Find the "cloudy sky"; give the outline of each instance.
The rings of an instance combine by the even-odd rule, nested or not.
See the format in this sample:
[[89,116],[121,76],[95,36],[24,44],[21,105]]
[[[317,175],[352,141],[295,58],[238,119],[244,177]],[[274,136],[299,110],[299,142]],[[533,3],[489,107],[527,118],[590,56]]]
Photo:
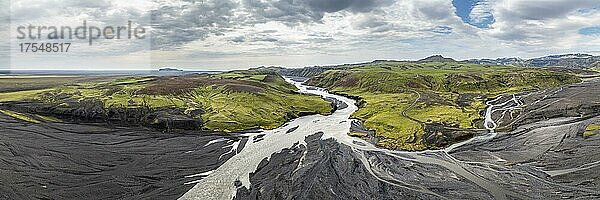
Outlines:
[[[11,0],[10,12],[5,9],[0,16],[11,16],[11,28],[0,28],[0,37],[10,38],[10,47],[11,69],[109,69],[177,67],[187,69],[241,69],[263,65],[268,66],[272,65],[294,67],[362,62],[378,59],[417,59],[436,54],[440,54],[457,59],[511,57],[529,58],[551,54],[572,53],[587,53],[600,55],[600,1],[596,0],[126,0]],[[100,40],[92,46],[83,41],[75,41],[71,52],[59,54],[25,54],[20,52],[17,45],[22,41],[15,39],[16,26],[32,24],[36,25],[75,26],[81,24],[83,20],[101,27],[122,25],[130,21],[150,29],[147,40]],[[6,48],[0,54],[6,55]]]

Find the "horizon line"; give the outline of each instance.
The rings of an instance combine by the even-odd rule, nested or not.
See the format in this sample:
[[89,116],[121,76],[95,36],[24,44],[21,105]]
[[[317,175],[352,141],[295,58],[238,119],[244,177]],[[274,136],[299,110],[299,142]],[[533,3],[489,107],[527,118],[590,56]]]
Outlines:
[[542,56],[525,58],[516,56],[508,57],[485,58],[485,57],[478,58],[460,59],[458,60],[452,57],[447,57],[442,54],[432,54],[429,56],[421,58],[401,59],[375,59],[362,61],[342,63],[316,64],[300,66],[271,65],[261,65],[237,68],[225,69],[215,69],[189,68],[184,67],[180,68],[171,66],[167,66],[163,67],[147,69],[137,68],[131,68],[125,69],[121,68],[115,69],[116,68],[80,69],[73,69],[69,68],[57,69],[47,69],[25,68],[10,68],[4,69],[0,68],[0,72],[5,71],[157,71],[161,69],[171,68],[186,71],[216,71],[220,72],[229,71],[242,70],[246,70],[263,67],[271,67],[294,68],[317,67],[322,67],[339,66],[346,65],[365,64],[380,61],[405,62],[413,62],[435,56],[441,56],[445,58],[449,58],[454,60],[458,62],[474,60],[488,60],[503,59],[514,58],[527,60],[532,59],[548,57],[553,56],[568,55],[572,55],[581,54],[593,56],[598,56],[597,54],[587,53],[580,53],[561,53],[549,54]]

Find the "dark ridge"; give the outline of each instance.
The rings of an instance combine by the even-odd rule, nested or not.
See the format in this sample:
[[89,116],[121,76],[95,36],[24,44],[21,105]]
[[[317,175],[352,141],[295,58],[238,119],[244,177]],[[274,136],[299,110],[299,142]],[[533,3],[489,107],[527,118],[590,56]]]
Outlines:
[[416,61],[418,62],[416,63],[420,63],[437,62],[455,62],[457,61],[451,58],[446,58],[441,55],[434,55],[429,57]]
[[465,61],[473,64],[494,65],[509,65],[527,67],[561,67],[568,68],[589,69],[594,68],[600,66],[600,56],[595,56],[588,54],[583,54],[578,53],[574,54],[553,55],[529,59],[513,58],[482,59],[472,59]]

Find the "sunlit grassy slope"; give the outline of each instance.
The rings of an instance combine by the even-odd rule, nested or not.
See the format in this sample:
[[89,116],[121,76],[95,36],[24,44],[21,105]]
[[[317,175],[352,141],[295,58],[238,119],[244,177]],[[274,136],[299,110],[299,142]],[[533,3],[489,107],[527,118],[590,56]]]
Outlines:
[[0,108],[0,114],[3,114],[17,119],[33,123],[39,123],[39,121],[21,113],[16,112],[8,110],[1,110]]
[[236,71],[213,75],[190,75],[167,77],[136,77],[122,78],[107,82],[84,82],[36,90],[29,90],[6,93],[0,93],[0,102],[31,101],[38,101],[46,104],[67,107],[72,107],[85,102],[100,102],[106,110],[117,108],[133,109],[138,108],[147,108],[153,110],[169,109],[177,111],[191,118],[203,119],[205,129],[213,131],[220,131],[229,132],[261,128],[266,129],[276,128],[292,118],[308,114],[330,114],[332,109],[330,103],[323,100],[317,96],[310,96],[296,93],[296,88],[284,80],[281,76],[269,71]]
[[591,124],[589,125],[588,125],[584,133],[584,137],[590,137],[598,133],[599,131],[600,133],[600,124]]
[[[379,62],[379,63],[356,66],[349,69],[329,70],[311,79],[308,83],[315,86],[324,87],[334,92],[356,96],[362,99],[361,108],[352,116],[363,121],[366,127],[376,131],[376,136],[380,137],[379,146],[392,149],[421,150],[441,147],[434,142],[425,141],[424,134],[433,141],[437,138],[446,137],[443,132],[426,131],[426,125],[435,125],[451,129],[462,130],[472,130],[477,129],[482,118],[481,112],[486,108],[484,101],[489,98],[502,94],[552,87],[562,84],[580,82],[578,77],[568,74],[548,71],[543,69],[521,68],[502,66],[488,66],[465,64],[451,62],[441,63],[436,62],[420,64],[405,62]],[[474,132],[463,131],[458,134],[472,134]],[[465,138],[457,134],[456,138]]]

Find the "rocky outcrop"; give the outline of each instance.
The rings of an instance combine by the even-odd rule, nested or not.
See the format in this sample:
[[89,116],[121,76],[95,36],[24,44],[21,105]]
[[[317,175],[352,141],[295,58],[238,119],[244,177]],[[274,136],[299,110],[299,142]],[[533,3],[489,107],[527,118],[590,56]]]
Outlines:
[[347,108],[349,106],[346,103],[335,98],[334,98],[327,97],[323,99],[329,102],[331,102],[333,110],[332,112],[336,110],[339,110]]
[[457,61],[451,58],[448,58],[444,57],[441,55],[434,55],[429,57],[416,61],[418,62],[416,63],[420,63],[437,62],[455,62]]
[[184,114],[180,109],[168,108],[154,109],[141,107],[137,108],[133,108],[113,107],[105,108],[102,102],[95,100],[83,100],[78,102],[75,101],[58,105],[32,101],[26,102],[13,102],[1,104],[0,107],[11,110],[23,113],[50,115],[69,121],[80,122],[96,122],[103,121],[118,124],[133,125],[137,126],[140,125],[167,131],[174,130],[201,130],[203,125],[202,119],[194,118]]
[[424,129],[425,133],[422,137],[425,144],[432,147],[443,148],[455,143],[459,141],[463,141],[471,138],[475,135],[476,131],[464,129],[457,128],[453,128],[443,124],[435,123],[430,124],[426,124]]
[[203,123],[202,119],[198,119],[194,118],[181,114],[181,112],[177,110],[163,109],[164,110],[157,111],[148,115],[148,119],[152,120],[150,125],[161,129],[171,130],[175,129],[186,130],[198,130],[202,129]]
[[320,74],[328,70],[333,69],[333,67],[308,67],[296,69],[287,68],[283,68],[271,67],[272,68],[267,68],[274,71],[283,76],[307,77],[312,77]]

